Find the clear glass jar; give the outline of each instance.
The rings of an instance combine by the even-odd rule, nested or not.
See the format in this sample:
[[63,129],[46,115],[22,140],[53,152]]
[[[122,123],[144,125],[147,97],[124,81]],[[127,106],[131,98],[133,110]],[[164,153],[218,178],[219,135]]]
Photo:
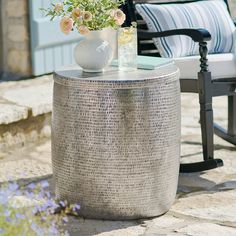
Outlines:
[[131,26],[132,27],[128,27],[120,28],[118,31],[118,58],[119,70],[124,71],[129,71],[136,70],[137,68],[137,30],[136,28]]

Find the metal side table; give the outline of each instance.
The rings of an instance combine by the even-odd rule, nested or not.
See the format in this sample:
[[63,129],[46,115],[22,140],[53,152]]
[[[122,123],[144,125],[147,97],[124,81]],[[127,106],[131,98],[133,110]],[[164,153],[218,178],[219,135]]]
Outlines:
[[60,199],[66,199],[70,202],[81,204],[80,214],[85,217],[107,219],[135,219],[160,215],[168,211],[175,198],[176,194],[179,170],[180,148],[180,100],[179,69],[172,65],[156,70],[139,70],[131,72],[120,72],[115,68],[111,68],[103,74],[83,74],[81,70],[74,70],[70,69],[54,72],[54,83],[52,133],[52,153],[53,171],[56,189],[56,196]]

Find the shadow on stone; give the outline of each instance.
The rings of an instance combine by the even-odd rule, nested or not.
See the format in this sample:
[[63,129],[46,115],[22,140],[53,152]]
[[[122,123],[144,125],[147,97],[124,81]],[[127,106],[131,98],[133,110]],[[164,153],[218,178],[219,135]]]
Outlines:
[[67,229],[71,236],[91,236],[104,233],[111,233],[108,235],[117,235],[139,235],[143,232],[143,228],[139,225],[140,221],[107,221],[109,220],[104,221],[100,220],[86,219],[71,217],[68,224]]
[[[22,188],[23,188],[32,183],[36,184],[39,183],[44,180],[48,181],[50,185],[50,192],[53,192],[53,189],[51,185],[53,185],[52,176],[53,175],[45,175],[43,176],[32,178],[23,177],[16,180],[16,183]],[[0,182],[0,186],[4,184],[7,184],[8,181]]]
[[[215,144],[214,147],[215,150],[219,150],[224,149],[231,151],[235,151],[236,150],[236,146],[227,146],[220,144]],[[184,144],[192,145],[196,145],[200,146],[203,145],[199,142],[187,141],[183,141],[181,142],[182,146]]]
[[216,185],[212,190],[220,191],[224,191],[236,189],[236,180],[232,181],[227,181]]
[[198,172],[197,173],[185,174],[181,173],[179,176],[178,191],[178,195],[181,195],[189,193],[201,191],[210,190],[216,186],[216,183],[201,176],[204,173]]

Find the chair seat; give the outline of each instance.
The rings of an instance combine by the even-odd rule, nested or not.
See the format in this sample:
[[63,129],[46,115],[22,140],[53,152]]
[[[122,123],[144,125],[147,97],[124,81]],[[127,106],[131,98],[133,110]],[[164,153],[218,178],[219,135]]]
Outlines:
[[[213,79],[224,78],[235,78],[236,81],[236,55],[233,53],[223,53],[221,54],[209,54],[207,58],[208,58],[209,71],[211,72],[212,76]],[[197,79],[197,74],[200,70],[200,60],[199,62],[200,56],[198,55],[196,56],[191,56],[178,58],[174,58],[174,60],[177,66],[180,70],[180,78],[185,79]]]

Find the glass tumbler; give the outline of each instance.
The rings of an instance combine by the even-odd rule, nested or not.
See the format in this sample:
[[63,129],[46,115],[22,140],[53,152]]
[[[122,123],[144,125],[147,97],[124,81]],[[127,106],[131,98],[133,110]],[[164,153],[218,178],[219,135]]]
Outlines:
[[137,30],[136,28],[131,26],[132,27],[128,27],[120,28],[118,31],[118,60],[119,70],[124,71],[131,71],[137,69]]

